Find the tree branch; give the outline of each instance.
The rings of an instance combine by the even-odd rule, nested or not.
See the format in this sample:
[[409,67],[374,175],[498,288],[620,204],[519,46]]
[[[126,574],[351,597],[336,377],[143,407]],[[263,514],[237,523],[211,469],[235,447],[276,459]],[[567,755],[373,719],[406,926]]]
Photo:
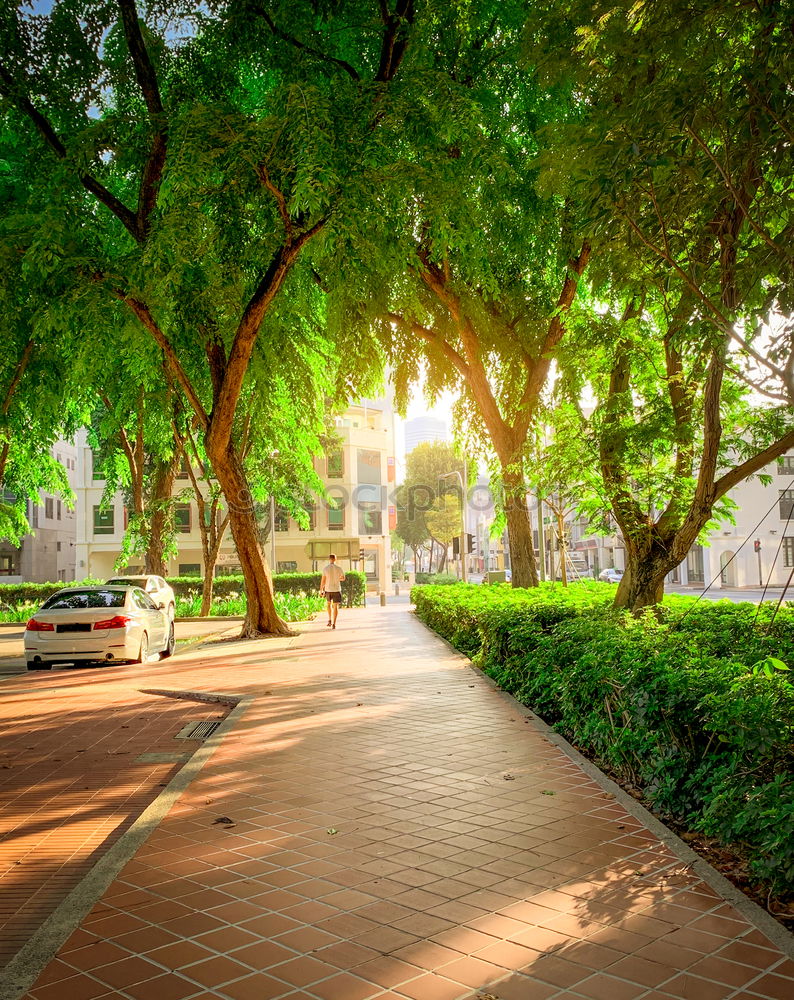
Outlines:
[[174,349],[163,332],[159,327],[147,306],[139,300],[127,295],[121,290],[117,289],[114,293],[130,309],[152,336],[162,351],[191,405],[204,428],[209,426],[209,417],[201,402],[200,398],[180,362]]
[[397,0],[395,12],[391,13],[386,3],[381,0],[380,5],[382,18],[386,27],[382,41],[379,67],[375,77],[375,82],[389,82],[395,77],[404,56],[407,45],[407,34],[404,27],[413,23],[415,14],[414,0]]
[[234,416],[252,352],[264,317],[305,244],[323,229],[327,221],[327,215],[291,240],[279,247],[261,278],[244,311],[236,331],[229,355],[222,384],[214,396],[211,423],[207,421],[208,441],[211,447],[221,450],[227,446],[230,439]]
[[715,500],[721,498],[741,482],[794,447],[794,430],[791,430],[763,451],[730,470],[718,479],[714,485],[714,492]]
[[136,219],[140,242],[144,242],[149,232],[151,215],[156,207],[160,184],[165,165],[167,152],[167,133],[163,106],[156,73],[145,44],[141,30],[135,0],[118,0],[125,36],[140,90],[149,113],[149,118],[154,130],[149,155],[141,176]]
[[[68,157],[67,151],[50,122],[34,105],[28,97],[20,91],[10,73],[0,63],[0,90],[15,103],[17,107],[33,124],[46,143],[60,160],[66,161]],[[76,173],[82,186],[115,215],[137,242],[141,242],[136,215],[89,173],[77,168]]]
[[301,41],[294,36],[286,32],[277,26],[269,12],[263,6],[257,11],[267,24],[274,36],[280,38],[299,50],[313,56],[319,60],[337,66],[349,75],[354,81],[359,82],[361,78],[356,69],[347,61],[329,55]]

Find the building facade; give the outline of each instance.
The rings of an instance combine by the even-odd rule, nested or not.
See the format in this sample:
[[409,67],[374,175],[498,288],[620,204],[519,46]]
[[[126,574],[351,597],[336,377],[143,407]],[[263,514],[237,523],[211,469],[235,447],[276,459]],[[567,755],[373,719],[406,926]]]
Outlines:
[[429,443],[438,442],[449,443],[451,439],[448,425],[445,421],[431,415],[425,415],[404,422],[405,455],[409,454],[421,443]]
[[[669,583],[699,589],[719,589],[771,587],[780,588],[785,585],[794,568],[794,451],[764,467],[759,474],[739,484],[728,496],[737,506],[733,512],[734,524],[724,522],[711,532],[705,545],[695,544],[683,562],[667,578]],[[579,518],[568,522],[570,557],[583,576],[597,576],[602,569],[612,567],[625,568],[625,546],[619,533],[604,536],[591,533],[586,520]]]
[[[326,487],[330,500],[320,496],[308,510],[309,526],[304,528],[284,510],[274,509],[275,571],[307,572],[321,569],[332,551],[344,568],[364,570],[370,590],[385,590],[391,577],[390,533],[397,519],[391,496],[394,486],[394,418],[390,400],[365,400],[350,407],[337,421],[338,448],[331,454],[315,458],[315,469]],[[78,486],[76,556],[78,576],[111,577],[122,546],[127,517],[123,497],[119,492],[108,509],[103,509],[104,480],[94,471],[92,454],[84,432],[79,433],[77,446]],[[201,540],[196,501],[185,498],[176,505],[177,555],[169,560],[167,575],[203,575]],[[218,574],[239,572],[241,568],[228,530],[215,568]],[[192,485],[184,468],[177,477],[174,493],[181,493]],[[262,516],[263,536],[269,532],[270,513],[265,509]],[[270,562],[272,547],[269,539],[263,546]],[[142,567],[134,564],[127,571],[142,571]]]
[[[71,581],[75,579],[76,563],[76,536],[77,512],[66,500],[53,494],[43,493],[39,505],[29,501],[27,505],[27,516],[32,532],[22,539],[21,545],[17,547],[6,541],[0,541],[0,583]],[[52,455],[63,468],[70,486],[75,493],[78,481],[77,462],[77,448],[65,441],[58,441],[51,449]]]

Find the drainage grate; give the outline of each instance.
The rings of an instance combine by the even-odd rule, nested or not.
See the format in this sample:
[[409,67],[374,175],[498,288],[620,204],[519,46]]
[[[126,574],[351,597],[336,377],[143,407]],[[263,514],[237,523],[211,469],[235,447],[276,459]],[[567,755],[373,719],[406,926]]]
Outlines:
[[187,739],[203,741],[210,737],[221,725],[221,721],[204,720],[196,723],[189,723],[174,737],[177,739]]

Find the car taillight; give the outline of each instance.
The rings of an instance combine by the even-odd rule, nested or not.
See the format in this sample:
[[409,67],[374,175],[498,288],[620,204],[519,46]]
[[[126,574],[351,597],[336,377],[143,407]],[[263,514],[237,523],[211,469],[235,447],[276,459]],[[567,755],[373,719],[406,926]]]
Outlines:
[[119,615],[112,618],[95,622],[93,626],[93,630],[103,630],[121,628],[123,628],[132,620],[128,617],[123,615]]
[[26,625],[26,630],[31,631],[54,631],[55,626],[51,623],[37,621],[35,618],[31,618]]

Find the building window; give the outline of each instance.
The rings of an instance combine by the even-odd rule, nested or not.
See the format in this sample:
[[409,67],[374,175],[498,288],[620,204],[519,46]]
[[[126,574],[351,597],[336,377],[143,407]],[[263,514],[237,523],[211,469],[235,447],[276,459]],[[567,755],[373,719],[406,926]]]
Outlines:
[[189,474],[187,461],[183,458],[178,472],[176,478],[179,480],[185,480],[189,478]]
[[379,451],[364,449],[357,449],[357,482],[360,484],[377,485],[381,485],[381,454]]
[[703,549],[701,545],[695,545],[688,554],[687,559],[688,583],[704,583],[704,572]]
[[297,572],[297,561],[293,560],[277,561],[277,573],[284,573]]
[[180,576],[195,577],[200,577],[202,574],[201,565],[196,563],[197,564],[179,564],[178,571]]
[[782,520],[788,520],[794,517],[794,489],[788,489],[779,491],[779,518]]
[[190,533],[192,524],[191,507],[189,504],[178,504],[175,508],[175,528],[178,533]]
[[18,575],[16,564],[16,556],[13,554],[0,554],[0,576],[7,575]]
[[59,498],[56,502],[56,516],[57,520],[62,520],[62,503]]
[[275,530],[277,532],[287,532],[289,529],[289,513],[283,508],[277,507],[274,514]]
[[326,460],[327,466],[327,479],[342,479],[344,474],[344,451],[340,449],[328,455]]
[[784,536],[783,542],[784,567],[789,568],[794,567],[794,536]]
[[96,454],[92,452],[92,480],[104,480],[104,475],[102,470],[98,463]]
[[382,532],[382,511],[379,504],[374,501],[359,501],[359,535],[380,535]]
[[794,475],[794,454],[790,455],[784,455],[778,459],[778,474],[783,475]]
[[56,551],[61,553],[62,549],[62,543],[63,542],[59,541],[56,544]]
[[308,518],[308,526],[306,527],[299,526],[299,530],[304,531],[314,531],[316,526],[316,518],[314,505],[306,505],[304,508]]
[[329,531],[344,531],[344,508],[341,504],[336,508],[329,507],[327,513],[327,526]]
[[45,498],[45,519],[53,519],[54,513],[54,503],[53,498]]
[[115,529],[114,522],[114,508],[103,510],[97,505],[93,505],[93,523],[95,535],[114,534]]

